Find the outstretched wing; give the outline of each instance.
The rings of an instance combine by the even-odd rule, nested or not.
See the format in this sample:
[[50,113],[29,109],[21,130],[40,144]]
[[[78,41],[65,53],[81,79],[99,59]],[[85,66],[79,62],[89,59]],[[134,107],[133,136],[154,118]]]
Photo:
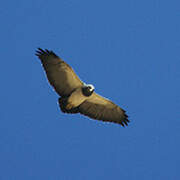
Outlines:
[[41,61],[46,73],[48,79],[50,83],[54,88],[59,95],[63,97],[65,96],[69,96],[75,89],[83,85],[83,82],[80,80],[71,67],[60,58],[52,51],[47,50],[43,50],[40,48],[39,47],[35,54],[38,56]]
[[91,118],[104,121],[112,122],[121,124],[123,126],[128,125],[129,120],[127,119],[128,117],[125,113],[125,111],[115,104],[109,100],[104,98],[101,96],[95,93],[93,93],[92,96],[91,96],[79,106],[79,111],[80,113],[88,116]]

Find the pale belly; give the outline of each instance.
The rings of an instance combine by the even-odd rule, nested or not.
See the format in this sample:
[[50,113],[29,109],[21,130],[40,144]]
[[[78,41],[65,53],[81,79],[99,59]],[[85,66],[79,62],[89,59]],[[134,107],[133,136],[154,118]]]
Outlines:
[[78,106],[82,103],[87,99],[89,98],[85,96],[82,94],[82,91],[80,87],[79,89],[78,89],[74,92],[72,93],[68,100],[68,102],[66,108],[69,109],[74,108]]

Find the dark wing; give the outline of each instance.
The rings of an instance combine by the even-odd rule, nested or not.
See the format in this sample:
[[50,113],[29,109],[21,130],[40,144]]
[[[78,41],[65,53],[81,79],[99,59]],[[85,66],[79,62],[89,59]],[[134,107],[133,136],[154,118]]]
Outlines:
[[54,88],[59,95],[63,97],[64,96],[68,96],[77,88],[83,85],[83,82],[80,80],[71,67],[60,58],[52,51],[47,50],[43,50],[39,48],[38,49],[36,52],[37,57],[38,56],[41,61],[46,73],[48,79],[50,83]]
[[127,119],[128,117],[125,113],[125,111],[115,104],[109,100],[95,93],[92,94],[92,95],[79,106],[79,111],[80,113],[88,116],[91,118],[104,121],[112,122],[121,124],[122,126],[127,125],[128,125],[129,120]]

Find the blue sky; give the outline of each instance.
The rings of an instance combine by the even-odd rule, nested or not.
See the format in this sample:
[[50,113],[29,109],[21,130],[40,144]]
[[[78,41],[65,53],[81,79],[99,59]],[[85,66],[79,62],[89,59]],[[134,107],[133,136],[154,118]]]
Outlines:
[[[98,1],[69,0],[53,1],[31,0],[27,1],[17,0],[1,2],[0,12],[1,24],[1,44],[1,64],[0,79],[1,83],[0,106],[0,180],[7,180],[21,179],[30,180],[51,180],[85,180],[101,179],[105,180],[116,179],[131,180],[135,179],[158,180],[180,180],[180,174],[179,170],[180,164],[180,80],[180,2],[176,0],[154,0],[148,1],[144,0]],[[61,113],[57,104],[58,97],[48,83],[39,61],[34,55],[36,47],[47,48],[54,51],[73,67],[82,80],[95,86],[97,92],[112,100],[126,110],[131,122],[127,128],[123,128],[118,125],[96,121],[80,115],[68,115]]]

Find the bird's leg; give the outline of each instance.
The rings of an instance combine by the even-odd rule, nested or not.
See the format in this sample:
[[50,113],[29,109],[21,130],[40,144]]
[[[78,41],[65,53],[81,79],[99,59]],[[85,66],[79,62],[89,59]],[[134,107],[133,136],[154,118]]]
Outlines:
[[72,109],[73,108],[73,104],[70,102],[68,102],[66,106],[66,109]]

